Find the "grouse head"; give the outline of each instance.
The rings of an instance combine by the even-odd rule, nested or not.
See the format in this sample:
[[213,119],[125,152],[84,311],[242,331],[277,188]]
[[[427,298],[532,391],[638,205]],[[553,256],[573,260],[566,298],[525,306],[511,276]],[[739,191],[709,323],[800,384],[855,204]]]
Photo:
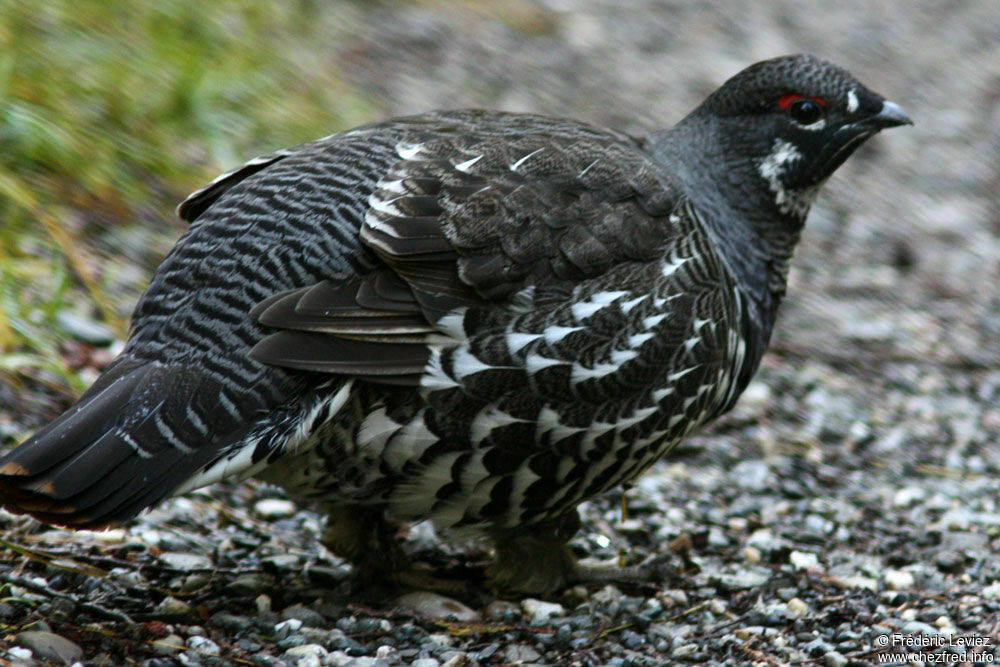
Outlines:
[[899,107],[863,85],[844,69],[813,55],[790,55],[759,62],[734,75],[672,129],[650,135],[649,151],[679,176],[695,212],[705,225],[749,301],[751,317],[761,346],[766,345],[778,306],[784,294],[790,260],[809,210],[826,179],[866,140],[884,128],[913,123]]
[[[845,69],[812,55],[790,55],[763,61],[749,67],[732,77],[684,120],[677,128],[696,127],[697,140],[713,155],[708,163],[728,174],[712,173],[711,180],[734,185],[731,194],[741,198],[749,195],[754,207],[762,206],[769,198],[779,214],[800,226],[823,183],[865,140],[885,128],[912,123],[900,107],[862,85]],[[764,197],[752,197],[753,191],[766,193]]]

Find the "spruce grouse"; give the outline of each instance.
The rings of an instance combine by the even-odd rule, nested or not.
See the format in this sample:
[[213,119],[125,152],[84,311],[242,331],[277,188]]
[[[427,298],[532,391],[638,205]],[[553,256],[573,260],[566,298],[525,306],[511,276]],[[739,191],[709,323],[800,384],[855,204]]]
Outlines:
[[177,210],[192,225],[159,268],[136,308],[126,348],[74,406],[0,461],[0,504],[51,524],[90,528],[113,527],[164,498],[231,476],[255,476],[282,486],[296,499],[324,502],[330,518],[325,543],[364,572],[403,577],[409,566],[383,520],[432,520],[438,527],[490,536],[498,547],[489,582],[500,589],[539,593],[586,576],[565,545],[577,526],[577,504],[633,479],[686,435],[730,409],[753,376],[768,343],[793,250],[811,204],[825,181],[854,150],[880,129],[911,123],[899,107],[864,87],[845,70],[811,55],[795,55],[760,62],[735,75],[674,127],[639,138],[564,119],[476,110],[442,111],[374,123],[252,160],[191,195]]

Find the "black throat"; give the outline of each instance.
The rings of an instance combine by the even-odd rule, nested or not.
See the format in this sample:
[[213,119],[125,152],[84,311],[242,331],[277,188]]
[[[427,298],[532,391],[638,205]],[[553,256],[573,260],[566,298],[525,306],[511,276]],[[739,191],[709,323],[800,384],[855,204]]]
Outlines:
[[746,309],[745,326],[748,343],[748,366],[752,375],[769,341],[780,303],[785,294],[788,267],[808,211],[808,203],[792,207],[780,205],[775,190],[777,186],[762,173],[762,154],[767,154],[768,147],[742,145],[714,123],[713,119],[690,116],[673,129],[649,135],[645,147],[650,155],[678,175],[694,211],[711,237],[735,279],[745,299]]

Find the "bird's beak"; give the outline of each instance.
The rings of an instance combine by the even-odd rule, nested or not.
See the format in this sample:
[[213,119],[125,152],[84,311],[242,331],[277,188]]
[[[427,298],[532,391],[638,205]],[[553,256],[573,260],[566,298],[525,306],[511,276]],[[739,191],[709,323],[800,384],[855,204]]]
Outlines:
[[877,114],[868,118],[866,122],[872,124],[881,129],[905,125],[913,125],[913,122],[902,109],[899,105],[884,99],[881,111]]

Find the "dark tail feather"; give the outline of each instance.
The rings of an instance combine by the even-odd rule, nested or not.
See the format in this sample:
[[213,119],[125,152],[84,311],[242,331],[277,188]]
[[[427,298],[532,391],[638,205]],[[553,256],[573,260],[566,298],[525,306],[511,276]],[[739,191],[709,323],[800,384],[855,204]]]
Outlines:
[[75,405],[43,428],[0,461],[0,500],[8,483],[7,478],[34,477],[41,475],[89,446],[112,426],[119,415],[120,409],[134,393],[150,370],[150,366],[144,365],[140,366],[121,364],[100,377]]
[[[76,405],[0,460],[0,504],[15,513],[27,513],[46,523],[83,528],[103,528],[120,524],[169,494],[217,453],[216,443],[199,441],[181,423],[188,402],[194,395],[178,391],[179,387],[190,389],[193,369],[140,363],[125,359],[107,371]],[[180,425],[174,430],[183,436],[183,441],[168,442],[151,428],[154,418]]]
[[[154,477],[145,470],[141,459],[131,458],[120,464],[97,482],[64,501],[51,501],[49,506],[26,511],[35,518],[48,524],[97,529],[112,527],[132,517],[167,496],[177,485],[177,476],[157,473]],[[156,467],[164,473],[173,468],[184,453],[176,452],[172,457],[174,461],[159,461]]]

